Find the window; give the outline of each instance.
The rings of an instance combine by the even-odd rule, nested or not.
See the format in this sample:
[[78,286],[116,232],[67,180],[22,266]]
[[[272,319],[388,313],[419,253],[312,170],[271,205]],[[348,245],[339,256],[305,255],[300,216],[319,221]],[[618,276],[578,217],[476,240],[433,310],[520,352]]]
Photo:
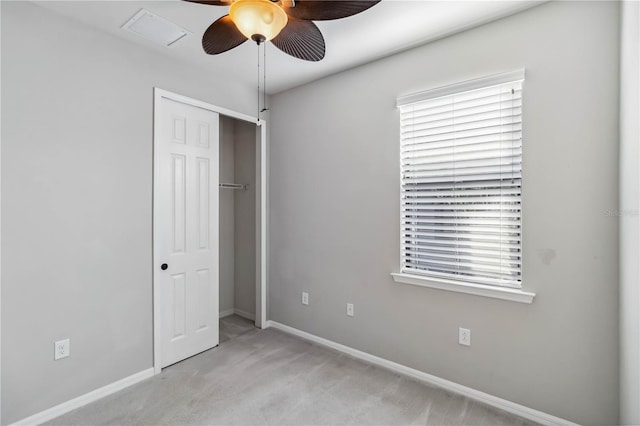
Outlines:
[[401,143],[401,273],[432,278],[494,286],[521,288],[521,242],[522,83],[525,73],[521,71],[463,83],[413,95],[399,99]]

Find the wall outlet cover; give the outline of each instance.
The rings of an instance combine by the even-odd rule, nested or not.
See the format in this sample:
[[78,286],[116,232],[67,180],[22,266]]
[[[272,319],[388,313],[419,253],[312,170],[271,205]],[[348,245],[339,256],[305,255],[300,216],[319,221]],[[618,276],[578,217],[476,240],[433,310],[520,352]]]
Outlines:
[[346,310],[347,316],[353,317],[354,315],[354,305],[350,303],[347,304],[347,308]]
[[460,328],[459,329],[459,344],[461,345],[470,346],[471,344],[471,333],[470,329]]
[[70,355],[70,339],[63,340],[54,342],[54,360],[57,360],[71,356]]
[[309,303],[309,294],[306,292],[302,292],[302,304],[304,305],[308,305]]

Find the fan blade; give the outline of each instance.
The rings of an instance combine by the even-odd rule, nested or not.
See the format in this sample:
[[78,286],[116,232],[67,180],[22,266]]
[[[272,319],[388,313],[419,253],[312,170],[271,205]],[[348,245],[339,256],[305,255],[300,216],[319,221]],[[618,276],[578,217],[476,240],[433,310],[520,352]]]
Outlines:
[[274,45],[283,52],[300,59],[316,62],[324,58],[325,54],[325,44],[324,39],[319,29],[313,22],[304,20],[298,20],[290,17],[287,24],[275,38],[271,40]]
[[343,18],[357,14],[370,8],[381,1],[379,0],[357,0],[353,1],[343,0],[294,0],[294,6],[287,5],[283,5],[284,9],[289,16],[297,19],[306,20],[331,20]]
[[213,22],[205,32],[202,39],[202,45],[205,52],[212,55],[222,53],[236,47],[246,41],[247,39],[237,28],[231,19],[229,15],[226,15]]
[[188,2],[201,4],[205,5],[220,6],[228,6],[234,1],[232,0],[182,0]]

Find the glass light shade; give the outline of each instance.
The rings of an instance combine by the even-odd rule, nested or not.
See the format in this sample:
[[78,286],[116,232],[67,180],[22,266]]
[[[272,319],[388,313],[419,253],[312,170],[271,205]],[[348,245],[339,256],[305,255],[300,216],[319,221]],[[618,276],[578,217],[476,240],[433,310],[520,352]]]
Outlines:
[[282,8],[275,3],[269,0],[237,0],[230,5],[229,14],[239,31],[249,39],[256,41],[267,41],[272,39],[277,36],[287,23],[288,20],[287,15]]

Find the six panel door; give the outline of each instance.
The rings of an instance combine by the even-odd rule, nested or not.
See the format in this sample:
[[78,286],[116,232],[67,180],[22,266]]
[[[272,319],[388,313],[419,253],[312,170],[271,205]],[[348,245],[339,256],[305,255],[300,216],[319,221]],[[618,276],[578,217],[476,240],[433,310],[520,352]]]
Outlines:
[[218,345],[219,338],[218,321],[218,221],[219,117],[217,113],[163,98],[158,116],[160,133],[157,138],[156,155],[157,178],[154,204],[155,234],[155,275],[159,289],[161,312],[161,366],[165,367]]

